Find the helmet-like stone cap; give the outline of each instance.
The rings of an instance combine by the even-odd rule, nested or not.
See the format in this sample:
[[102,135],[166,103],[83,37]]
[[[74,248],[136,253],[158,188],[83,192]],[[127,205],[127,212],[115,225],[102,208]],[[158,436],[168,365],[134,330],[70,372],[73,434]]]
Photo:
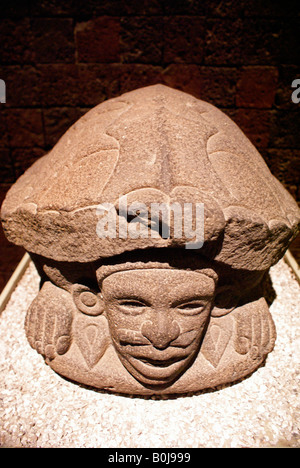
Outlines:
[[181,92],[159,84],[133,91],[100,104],[82,117],[68,130],[51,151],[24,173],[9,191],[3,204],[1,213],[4,230],[9,240],[24,247],[27,251],[59,261],[88,262],[134,250],[155,247],[183,247],[186,239],[154,237],[140,238],[100,238],[96,231],[98,221],[97,206],[104,203],[113,203],[117,210],[120,197],[126,195],[129,204],[136,201],[149,205],[154,202],[204,203],[204,246],[195,252],[237,268],[252,270],[265,270],[280,259],[299,230],[300,211],[294,199],[272,175],[258,152],[234,122],[214,106]]

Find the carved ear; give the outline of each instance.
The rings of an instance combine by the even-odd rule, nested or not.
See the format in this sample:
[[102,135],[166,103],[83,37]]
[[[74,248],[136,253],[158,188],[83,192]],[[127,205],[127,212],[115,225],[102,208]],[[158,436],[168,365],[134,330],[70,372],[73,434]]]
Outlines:
[[92,290],[88,287],[80,284],[74,284],[72,287],[72,294],[73,300],[75,304],[79,311],[87,315],[96,316],[102,314],[104,310],[104,305],[102,300],[96,292]]
[[230,286],[225,285],[218,288],[216,294],[214,302],[214,306],[211,313],[211,317],[221,317],[226,315],[236,308],[238,304],[239,300],[239,296],[234,289]]

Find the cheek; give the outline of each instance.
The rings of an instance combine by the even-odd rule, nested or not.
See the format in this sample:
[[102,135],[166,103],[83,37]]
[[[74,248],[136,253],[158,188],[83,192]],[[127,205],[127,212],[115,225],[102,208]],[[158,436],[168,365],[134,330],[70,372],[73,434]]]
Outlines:
[[117,305],[112,300],[111,302],[107,301],[105,305],[105,314],[107,318],[110,330],[112,335],[116,337],[119,329],[140,330],[141,326],[145,319],[144,314],[136,315],[125,314],[119,310]]
[[198,315],[189,315],[181,316],[177,319],[179,326],[180,324],[181,331],[182,333],[191,330],[199,330],[200,333],[204,328],[209,318],[210,313],[210,309],[202,311],[203,312]]

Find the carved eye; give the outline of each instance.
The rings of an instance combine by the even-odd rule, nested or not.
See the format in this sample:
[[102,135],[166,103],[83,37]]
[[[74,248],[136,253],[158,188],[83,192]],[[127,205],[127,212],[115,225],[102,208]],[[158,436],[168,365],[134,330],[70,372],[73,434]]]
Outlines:
[[177,305],[176,308],[184,314],[195,315],[199,314],[203,310],[207,303],[208,302],[203,301],[196,300],[183,303]]
[[149,306],[144,302],[136,299],[132,299],[128,298],[129,299],[125,299],[119,300],[119,302],[118,303],[122,311],[122,312],[126,313],[133,314],[143,313],[145,308]]

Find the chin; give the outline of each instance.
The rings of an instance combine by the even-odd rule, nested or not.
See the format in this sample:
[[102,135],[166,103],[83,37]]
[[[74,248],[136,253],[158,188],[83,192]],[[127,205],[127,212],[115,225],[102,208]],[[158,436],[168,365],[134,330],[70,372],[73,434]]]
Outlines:
[[179,357],[175,357],[165,360],[160,360],[160,361],[147,358],[137,358],[130,356],[122,357],[121,360],[124,366],[133,377],[144,385],[152,387],[163,386],[169,386],[185,371],[193,357],[190,354],[189,356]]

